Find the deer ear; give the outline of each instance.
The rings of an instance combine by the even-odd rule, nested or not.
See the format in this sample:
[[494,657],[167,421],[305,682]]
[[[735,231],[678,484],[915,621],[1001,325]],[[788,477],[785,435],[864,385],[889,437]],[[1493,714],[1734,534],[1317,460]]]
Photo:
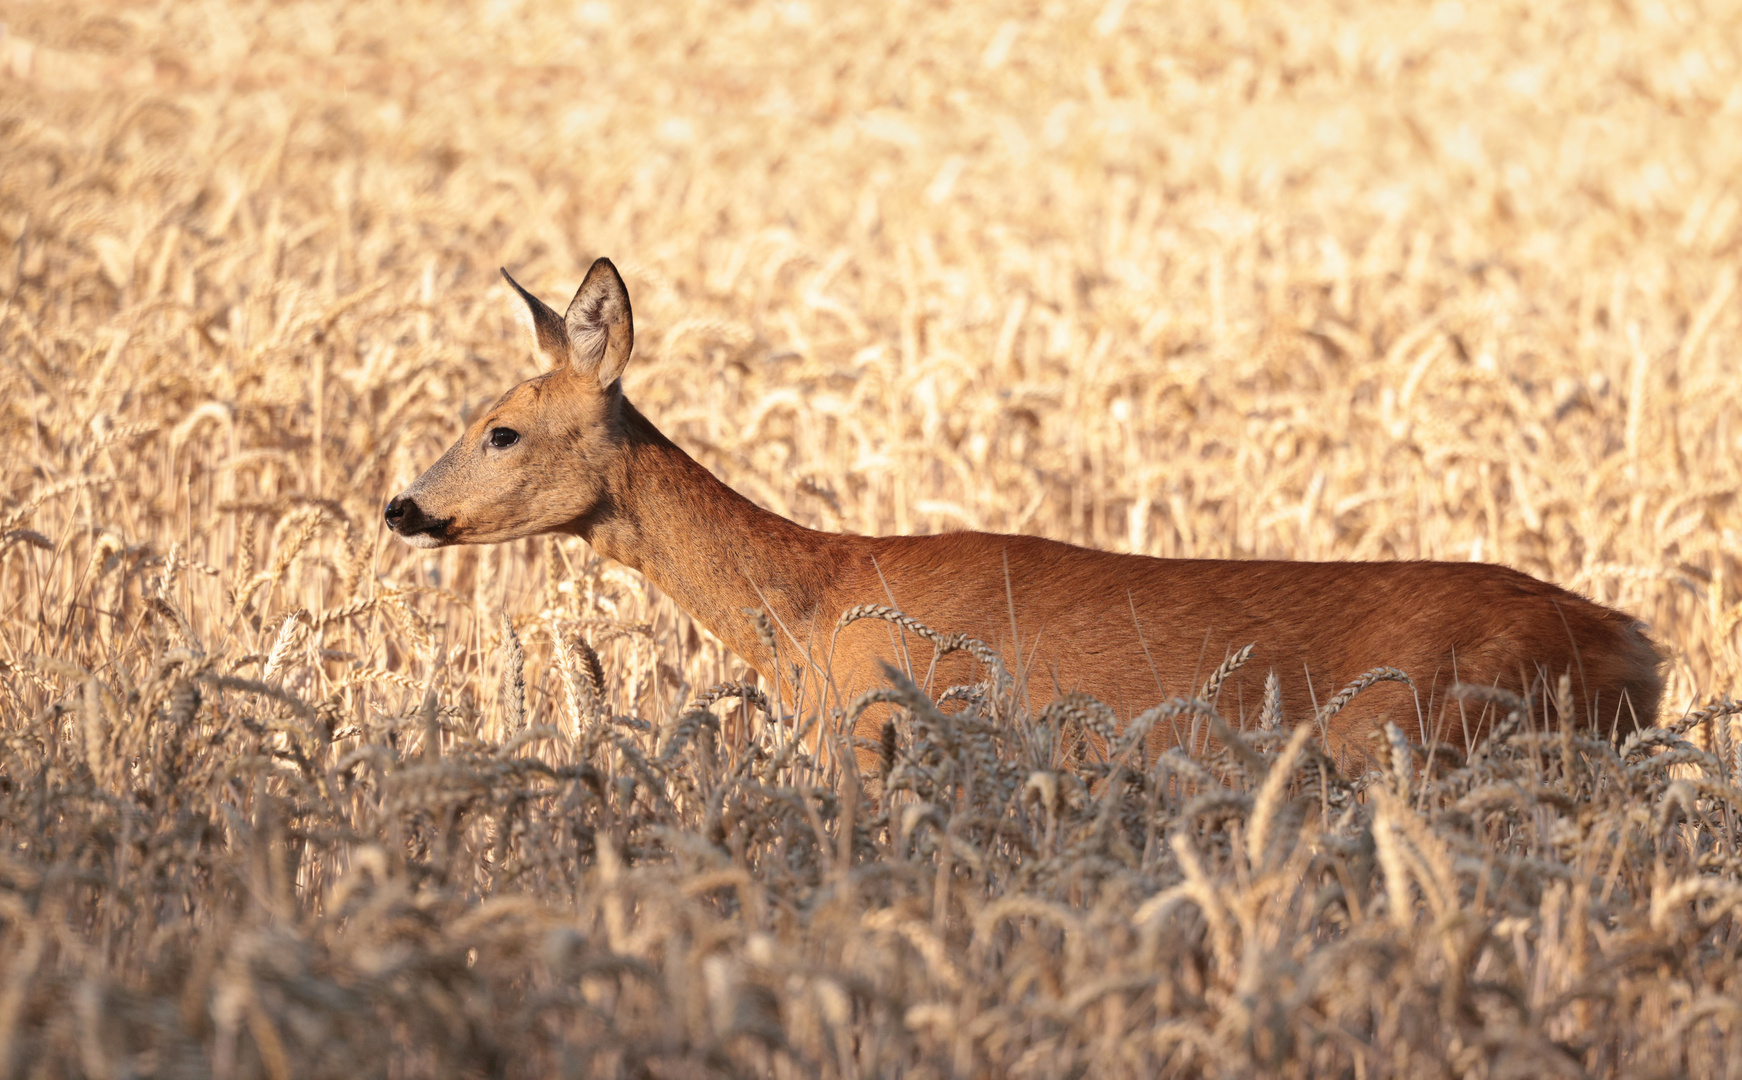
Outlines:
[[599,258],[593,264],[564,316],[571,360],[578,372],[595,372],[601,389],[608,388],[619,378],[627,363],[633,347],[633,327],[630,303],[623,281],[609,259]]
[[501,274],[525,302],[529,314],[522,321],[545,368],[556,368],[569,363],[569,341],[562,318],[554,310],[518,284],[505,268],[500,268]]

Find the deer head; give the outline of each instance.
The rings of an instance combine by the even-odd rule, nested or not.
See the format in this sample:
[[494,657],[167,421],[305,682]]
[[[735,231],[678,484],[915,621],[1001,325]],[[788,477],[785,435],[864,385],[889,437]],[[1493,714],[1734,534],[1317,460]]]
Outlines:
[[439,460],[384,509],[387,526],[412,546],[428,548],[463,543],[495,543],[549,532],[583,532],[608,498],[607,484],[624,443],[624,405],[619,378],[631,354],[633,339],[632,309],[621,277],[607,258],[595,261],[562,317],[501,271],[529,308],[531,339],[547,370],[510,390],[473,422]]

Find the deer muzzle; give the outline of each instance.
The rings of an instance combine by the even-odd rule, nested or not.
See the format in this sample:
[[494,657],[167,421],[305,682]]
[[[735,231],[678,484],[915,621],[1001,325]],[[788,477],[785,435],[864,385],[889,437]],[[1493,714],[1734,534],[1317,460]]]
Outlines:
[[415,500],[405,495],[399,495],[390,500],[385,508],[384,518],[389,530],[395,533],[412,546],[423,548],[436,547],[448,542],[446,534],[452,519],[434,519],[426,515]]

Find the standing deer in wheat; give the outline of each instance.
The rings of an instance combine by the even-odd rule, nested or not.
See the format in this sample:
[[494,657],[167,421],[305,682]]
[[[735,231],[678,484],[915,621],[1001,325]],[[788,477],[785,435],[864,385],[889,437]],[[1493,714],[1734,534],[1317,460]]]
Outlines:
[[[814,531],[762,508],[727,486],[665,436],[626,397],[621,380],[633,350],[632,306],[613,263],[598,259],[562,316],[507,277],[529,310],[533,343],[546,371],[508,391],[426,472],[385,507],[387,526],[415,547],[494,543],[543,534],[580,535],[601,555],[638,570],[792,702],[793,678],[779,669],[796,658],[827,687],[812,703],[835,709],[885,680],[884,665],[911,661],[937,687],[976,681],[978,660],[966,653],[914,658],[890,626],[868,620],[839,627],[841,614],[861,605],[891,606],[935,631],[984,641],[1019,678],[1031,708],[1074,690],[1097,697],[1125,721],[1172,695],[1192,695],[1206,667],[1252,643],[1250,658],[1220,688],[1252,716],[1271,673],[1286,723],[1312,723],[1323,700],[1356,677],[1383,664],[1402,670],[1410,680],[1374,686],[1321,723],[1328,750],[1361,756],[1369,738],[1388,718],[1420,742],[1471,743],[1492,720],[1493,710],[1448,692],[1455,683],[1487,687],[1543,701],[1569,686],[1572,717],[1544,708],[1548,723],[1576,723],[1612,736],[1655,721],[1662,690],[1661,658],[1637,619],[1515,570],[1493,565],[1429,561],[1317,562],[1169,559],[1110,553],[1037,537],[974,532],[880,537]],[[744,613],[762,608],[778,631],[774,651]],[[1148,737],[1151,752],[1175,742],[1178,729],[1157,724]],[[859,742],[861,766],[872,752]]]

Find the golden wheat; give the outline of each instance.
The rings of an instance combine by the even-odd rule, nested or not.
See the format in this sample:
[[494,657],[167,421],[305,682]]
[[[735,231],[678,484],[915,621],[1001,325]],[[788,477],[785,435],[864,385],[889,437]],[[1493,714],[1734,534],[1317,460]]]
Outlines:
[[[1072,4],[833,8],[809,3],[224,2],[147,8],[98,0],[0,9],[0,1075],[389,1076],[1717,1076],[1742,1074],[1735,879],[1742,870],[1742,601],[1738,254],[1742,11],[1724,3]],[[1480,746],[1423,746],[1406,724],[1386,728],[1381,772],[1340,775],[1301,717],[1217,697],[1244,652],[1225,658],[1195,696],[1156,703],[1122,730],[1103,703],[1067,696],[1036,715],[981,644],[882,607],[849,612],[987,661],[984,681],[926,696],[904,671],[840,716],[787,709],[665,597],[572,539],[424,553],[384,541],[379,504],[437,456],[469,414],[533,368],[496,266],[553,295],[600,253],[618,260],[642,330],[627,391],[669,434],[742,492],[809,525],[874,533],[987,527],[1163,556],[1496,559],[1642,615],[1669,651],[1671,716],[1619,746],[1541,723],[1563,702],[1459,690],[1504,719]],[[875,776],[842,775],[853,709],[890,705]],[[1145,759],[1143,733],[1172,724],[1182,748]],[[1389,672],[1378,668],[1324,701],[1321,719]],[[790,663],[804,651],[755,612]]]

